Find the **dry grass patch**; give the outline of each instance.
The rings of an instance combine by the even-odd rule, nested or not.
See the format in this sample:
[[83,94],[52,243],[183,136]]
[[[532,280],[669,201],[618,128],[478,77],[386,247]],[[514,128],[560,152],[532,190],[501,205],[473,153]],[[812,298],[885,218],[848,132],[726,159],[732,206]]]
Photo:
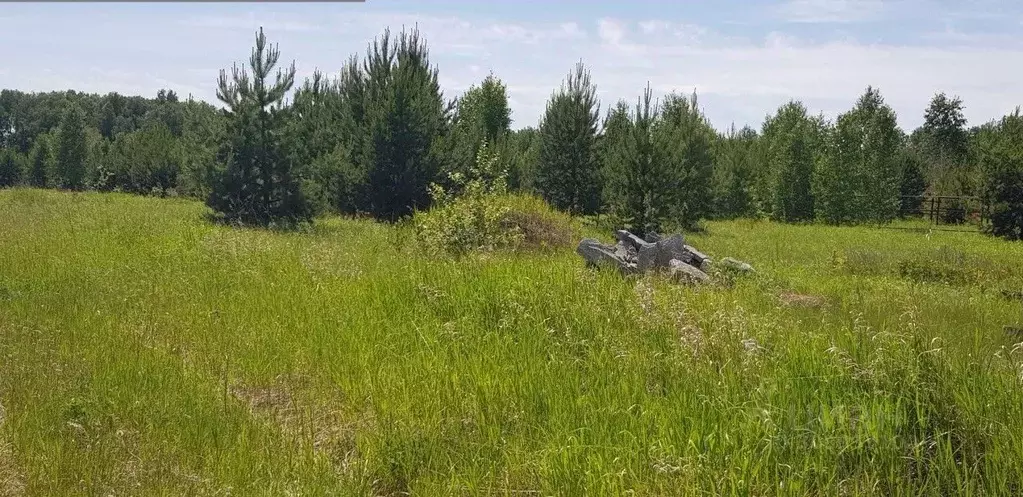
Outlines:
[[828,301],[825,297],[816,295],[802,294],[792,291],[782,291],[778,297],[783,306],[801,308],[820,308],[826,306]]
[[[19,497],[25,494],[25,488],[24,479],[15,463],[13,449],[12,445],[4,438],[0,436],[0,497]],[[0,433],[2,433],[5,419],[5,411],[3,405],[0,403]]]
[[12,446],[7,442],[0,439],[0,497],[19,497],[25,494],[25,487],[23,478],[14,462]]
[[300,444],[308,444],[317,454],[327,458],[338,473],[351,474],[359,458],[356,436],[357,430],[369,428],[370,418],[354,416],[345,410],[335,396],[324,397],[321,392],[314,392],[307,378],[293,375],[280,375],[271,384],[261,385],[234,384],[229,390],[233,397],[247,406],[251,414],[275,424],[285,436]]

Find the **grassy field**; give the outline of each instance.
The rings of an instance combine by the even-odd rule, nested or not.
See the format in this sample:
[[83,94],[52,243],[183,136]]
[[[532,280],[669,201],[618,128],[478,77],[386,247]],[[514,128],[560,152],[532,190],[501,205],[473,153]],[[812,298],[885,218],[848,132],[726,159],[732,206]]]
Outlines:
[[0,495],[529,495],[1006,495],[1023,493],[1023,344],[1003,327],[1023,327],[1023,246],[965,233],[784,225],[755,221],[713,222],[690,242],[713,257],[733,256],[752,263],[759,273],[727,285],[687,289],[653,277],[632,281],[586,269],[570,248],[554,254],[494,255],[453,262],[429,259],[415,254],[407,231],[357,220],[325,219],[312,233],[282,233],[209,225],[194,201],[18,189],[0,193]]

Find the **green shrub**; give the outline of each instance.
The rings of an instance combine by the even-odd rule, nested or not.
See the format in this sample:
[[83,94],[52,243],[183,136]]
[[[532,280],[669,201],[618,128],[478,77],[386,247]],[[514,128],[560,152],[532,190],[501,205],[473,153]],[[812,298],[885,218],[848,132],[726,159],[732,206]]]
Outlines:
[[969,272],[958,267],[921,259],[908,259],[899,261],[898,266],[898,271],[900,276],[907,279],[918,282],[943,283],[955,285],[960,285],[969,283],[971,279]]
[[886,273],[891,269],[887,267],[890,257],[878,251],[874,250],[855,248],[846,248],[843,252],[842,256],[837,257],[836,263],[851,274],[858,275],[877,275]]
[[983,194],[990,206],[990,222],[986,229],[990,234],[1010,240],[1023,240],[1023,145],[1023,116],[1019,107],[1015,112],[1004,117],[991,133],[990,139],[982,142],[981,160],[984,174]]
[[430,193],[434,207],[428,211],[415,213],[413,221],[418,238],[427,248],[457,254],[478,250],[491,250],[515,245],[522,236],[518,231],[507,229],[504,221],[509,208],[498,200],[507,194],[506,172],[498,169],[498,157],[490,152],[484,142],[478,151],[475,165],[471,167],[466,176],[459,172],[448,173],[449,181],[453,186],[447,190],[435,183],[430,185]]
[[900,254],[885,253],[873,250],[848,248],[844,250],[842,255],[837,257],[836,263],[850,274],[861,276],[873,276],[894,275],[907,280],[920,283],[939,283],[951,285],[972,285],[1002,278],[1011,277],[1010,273],[987,260],[949,246],[942,246],[935,249],[921,250],[914,253]]
[[428,211],[417,212],[412,219],[417,238],[427,249],[457,255],[475,251],[527,248],[550,248],[570,244],[576,234],[571,217],[553,209],[541,199],[529,196],[508,194],[507,171],[498,168],[498,155],[491,152],[485,142],[478,151],[475,165],[467,173],[449,173],[449,181],[452,186],[447,190],[436,184],[431,185],[432,208]]

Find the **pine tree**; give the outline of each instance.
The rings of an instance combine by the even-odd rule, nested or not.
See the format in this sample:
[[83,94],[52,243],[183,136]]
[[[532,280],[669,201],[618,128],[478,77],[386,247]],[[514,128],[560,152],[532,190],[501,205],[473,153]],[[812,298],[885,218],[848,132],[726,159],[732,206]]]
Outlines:
[[34,140],[30,155],[28,174],[28,182],[31,186],[43,188],[47,186],[48,182],[48,171],[52,169],[53,159],[50,145],[51,139],[49,134],[41,134]]
[[625,102],[619,102],[609,113],[605,123],[602,142],[603,172],[605,179],[604,195],[611,214],[617,222],[642,234],[661,230],[661,225],[669,218],[671,204],[666,197],[673,193],[672,186],[666,177],[668,164],[663,150],[658,148],[655,142],[654,127],[659,117],[659,106],[653,101],[652,92],[648,85],[630,117]]
[[63,114],[56,137],[54,157],[54,168],[52,177],[56,186],[67,189],[76,190],[83,188],[84,184],[88,154],[88,146],[86,133],[84,112],[77,104],[71,103],[66,108]]
[[550,203],[557,208],[578,214],[593,214],[600,208],[599,162],[597,158],[596,141],[599,110],[595,87],[591,82],[590,73],[580,61],[569,74],[567,80],[548,102],[539,130],[540,142],[537,169],[537,191]]
[[633,132],[632,118],[629,104],[624,100],[620,100],[609,109],[603,121],[601,130],[597,138],[597,154],[600,171],[602,190],[602,202],[604,210],[613,213],[621,203],[618,198],[622,193],[624,152],[623,147],[627,146]]
[[430,62],[428,49],[418,30],[402,31],[395,42],[388,31],[369,48],[362,75],[357,77],[348,76],[345,84],[352,87],[347,90],[354,96],[362,95],[360,108],[353,108],[352,112],[363,136],[359,138],[354,158],[359,169],[353,176],[365,178],[364,196],[367,210],[379,219],[393,221],[430,206],[429,184],[437,178],[444,160],[441,145],[450,128],[451,108],[444,100],[438,80],[438,71]]
[[251,77],[245,69],[234,65],[231,77],[222,69],[218,82],[217,96],[227,107],[225,113],[228,120],[228,140],[223,149],[226,168],[214,184],[207,204],[229,220],[255,224],[290,224],[311,220],[311,210],[301,192],[282,142],[288,109],[283,100],[294,83],[295,63],[285,70],[278,70],[273,81],[268,80],[278,62],[280,53],[276,46],[268,46],[261,27],[249,61]]
[[105,156],[103,167],[106,175],[101,174],[97,186],[103,188],[116,187],[129,192],[145,194],[152,193],[162,195],[177,186],[181,168],[181,148],[168,127],[160,121],[152,121],[145,124],[143,128],[132,132],[119,134]]
[[342,169],[347,163],[350,150],[345,134],[347,127],[343,126],[344,110],[338,81],[329,79],[317,70],[294,94],[291,116],[287,131],[288,153],[296,167],[296,174],[300,177],[303,191],[317,213],[336,207],[341,203],[338,185]]
[[668,166],[666,176],[660,180],[670,182],[673,193],[667,199],[673,221],[677,226],[694,229],[699,221],[711,215],[713,207],[712,189],[713,173],[713,143],[716,134],[698,105],[697,96],[694,92],[687,97],[673,93],[665,97],[661,110],[661,118],[655,127],[656,146],[665,153],[664,160]]
[[1011,240],[1023,240],[1023,116],[1018,106],[1014,112],[1002,118],[989,138],[983,142],[980,160],[984,178],[983,196],[990,208],[990,225],[986,228],[988,232],[996,236]]
[[681,227],[691,227],[711,213],[712,204],[711,185],[713,163],[711,149],[714,133],[699,110],[695,95],[688,98],[670,94],[662,107],[655,103],[649,84],[630,117],[622,102],[609,112],[601,144],[605,182],[605,197],[615,218],[635,231],[646,233]]
[[[289,147],[288,152],[297,166],[303,189],[316,211],[331,209],[348,214],[370,211],[370,189],[368,183],[368,173],[372,169],[373,149],[368,141],[371,136],[368,110],[373,109],[382,102],[383,90],[391,71],[378,71],[384,76],[372,82],[368,66],[374,56],[371,44],[365,64],[354,54],[345,62],[337,78],[327,78],[317,70],[295,93],[291,119],[287,131]],[[393,53],[389,58],[379,59],[378,64],[394,64]],[[385,34],[390,45],[389,34]]]

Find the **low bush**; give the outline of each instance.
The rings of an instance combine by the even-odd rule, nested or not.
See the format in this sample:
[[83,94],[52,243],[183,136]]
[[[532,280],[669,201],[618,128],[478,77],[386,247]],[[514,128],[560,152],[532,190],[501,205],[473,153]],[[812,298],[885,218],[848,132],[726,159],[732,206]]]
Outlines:
[[842,255],[835,262],[850,275],[866,276],[896,275],[901,278],[920,283],[939,283],[956,286],[981,284],[983,282],[1013,277],[1014,270],[996,265],[985,259],[949,246],[942,246],[934,249],[902,254],[884,253],[874,250],[845,248]]
[[572,244],[577,229],[571,217],[552,208],[541,199],[530,196],[509,194],[506,181],[507,172],[498,168],[498,158],[484,143],[478,151],[476,163],[465,175],[458,173],[449,173],[450,188],[446,190],[437,184],[430,185],[434,204],[430,210],[417,212],[412,219],[417,238],[426,249],[457,255],[478,251],[555,248]]
[[538,250],[559,248],[571,246],[578,241],[580,229],[578,222],[569,215],[555,209],[542,199],[532,195],[507,195],[497,198],[498,202],[506,206],[505,215],[503,223],[506,228],[516,231],[521,234],[518,248]]

